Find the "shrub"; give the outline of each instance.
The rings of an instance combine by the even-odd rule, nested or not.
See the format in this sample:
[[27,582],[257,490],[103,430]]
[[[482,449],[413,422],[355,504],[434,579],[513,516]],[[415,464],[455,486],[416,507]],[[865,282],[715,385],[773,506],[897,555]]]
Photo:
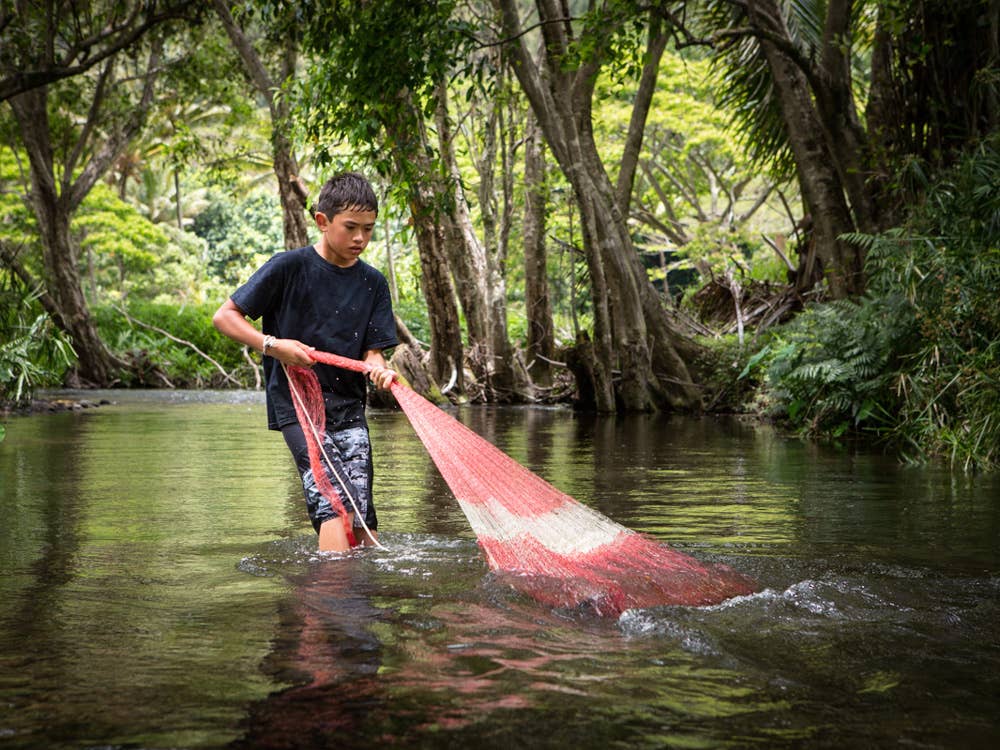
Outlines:
[[918,344],[899,369],[897,388],[900,402],[896,423],[885,434],[909,455],[939,454],[968,469],[1000,467],[1000,306],[996,305],[1000,276],[1000,139],[995,139],[968,156],[930,188],[903,230],[859,239],[867,244],[872,291],[879,293],[895,292],[906,298],[918,330]]
[[897,398],[892,385],[902,353],[908,349],[913,336],[912,318],[905,302],[896,294],[883,298],[867,296],[858,302],[840,301],[812,307],[775,333],[765,353],[768,359],[767,378],[772,414],[811,434],[841,435],[850,430],[882,430],[891,420]]
[[[94,313],[101,336],[114,351],[127,358],[135,365],[135,385],[165,385],[162,379],[156,380],[155,371],[161,371],[174,387],[233,387],[237,384],[229,380],[205,355],[213,360],[243,387],[253,386],[255,380],[252,367],[243,356],[240,346],[220,334],[210,322],[218,304],[182,305],[132,300],[125,316],[120,308],[107,305],[95,309]],[[166,336],[162,331],[197,347],[203,354],[199,354],[192,347]]]
[[839,434],[849,429],[872,430],[914,461],[938,454],[967,470],[996,468],[1000,463],[1000,309],[996,299],[1000,275],[1000,141],[983,145],[929,187],[912,209],[903,226],[879,235],[851,235],[848,239],[865,247],[870,294],[858,302],[838,302],[812,308],[776,334],[761,364],[766,368],[768,396],[775,412],[806,432]]
[[22,285],[12,274],[4,272],[0,274],[0,361],[0,401],[17,405],[30,401],[36,388],[58,384],[76,357],[67,337],[53,323],[37,302],[38,296]]

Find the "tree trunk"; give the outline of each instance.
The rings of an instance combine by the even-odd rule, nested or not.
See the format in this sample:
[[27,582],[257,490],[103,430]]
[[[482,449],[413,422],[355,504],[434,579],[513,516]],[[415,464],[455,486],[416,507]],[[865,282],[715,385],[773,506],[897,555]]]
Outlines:
[[[488,303],[489,293],[486,287],[486,253],[472,227],[464,197],[458,167],[454,156],[451,127],[447,114],[447,101],[444,85],[438,85],[435,112],[438,141],[437,151],[441,159],[445,178],[437,178],[433,172],[428,172],[425,178],[437,183],[436,193],[446,200],[439,200],[438,221],[444,236],[445,248],[457,293],[465,318],[470,350],[489,361],[492,355],[489,339]],[[414,109],[413,116],[415,121],[421,114]]]
[[[114,84],[112,62],[108,63],[99,75],[86,120],[65,161],[56,168],[48,108],[48,88],[40,87],[10,99],[22,142],[28,155],[32,185],[31,202],[39,227],[48,290],[59,309],[54,321],[70,335],[78,359],[76,375],[85,385],[104,387],[114,384],[127,363],[115,357],[101,340],[85,299],[79,268],[79,250],[71,236],[70,225],[73,214],[97,181],[141,129],[154,94],[162,42],[154,40],[147,66],[141,95],[123,124],[103,130],[104,142],[94,143],[91,139],[100,128],[100,116],[105,94]],[[77,162],[85,156],[89,156],[82,168]]]
[[669,37],[662,29],[660,20],[654,17],[650,23],[646,56],[631,117],[617,181],[616,192],[620,209],[627,215],[642,147],[645,125],[656,87],[658,68]]
[[[916,1],[880,4],[872,53],[871,85],[866,115],[870,142],[879,145],[872,158],[876,169],[875,194],[881,204],[900,211],[885,188],[898,164],[916,157],[933,169],[949,164],[970,145],[996,131],[1000,120],[1000,101],[994,73],[1000,54],[1000,0],[987,0],[952,3]],[[883,227],[898,223],[891,217],[881,217]]]
[[[474,372],[484,388],[483,395],[487,401],[516,401],[519,386],[512,349],[507,333],[505,280],[499,266],[495,245],[489,249],[479,240],[472,223],[462,186],[459,168],[455,158],[452,130],[447,111],[446,88],[442,85],[437,88],[436,120],[440,154],[448,179],[445,195],[450,196],[438,217],[445,239],[454,281],[466,320],[469,345],[467,356]],[[487,172],[487,183],[491,185],[492,157]],[[496,231],[490,232],[495,243]]]
[[855,224],[860,231],[875,232],[878,227],[878,210],[866,181],[869,176],[868,155],[868,137],[858,117],[852,87],[851,58],[851,0],[832,0],[828,4],[822,55],[814,89],[818,118],[824,129],[839,177],[848,197]]
[[[894,123],[896,118],[893,113],[897,113],[904,107],[893,84],[892,67],[892,37],[885,18],[886,12],[884,8],[879,10],[871,53],[871,81],[865,114],[868,136],[873,143],[878,143],[881,152],[887,155],[899,153],[899,135]],[[882,197],[891,177],[887,159],[883,156],[874,167],[874,173],[871,177],[871,193],[876,200]],[[892,206],[884,204],[880,217],[880,230],[897,223]]]
[[308,196],[304,187],[299,180],[297,162],[288,139],[284,134],[276,132],[272,139],[272,150],[274,170],[278,182],[280,203],[282,207],[284,243],[286,250],[299,248],[309,245],[309,224],[307,220]]
[[[494,360],[488,385],[493,399],[502,402],[524,401],[529,387],[522,366],[515,354],[508,335],[506,274],[505,269],[509,222],[506,181],[502,186],[504,193],[504,214],[500,217],[497,205],[495,173],[498,153],[503,135],[497,136],[503,103],[490,102],[487,108],[484,130],[484,146],[476,168],[480,178],[478,194],[483,230],[487,277],[486,281],[490,346]],[[497,53],[494,62],[499,69],[501,64]]]
[[126,365],[112,355],[100,338],[85,299],[78,267],[79,251],[71,236],[70,227],[71,217],[65,201],[57,195],[46,162],[51,166],[51,153],[41,141],[42,131],[37,125],[37,113],[45,110],[46,89],[35,89],[10,100],[20,125],[29,160],[32,177],[31,201],[40,232],[47,291],[56,306],[55,322],[69,335],[78,358],[75,375],[85,385],[107,387],[115,382]]
[[[599,157],[592,131],[591,108],[595,81],[608,50],[599,47],[574,69],[565,65],[572,41],[561,4],[550,0],[540,0],[536,3],[545,44],[543,54],[536,61],[527,49],[515,1],[496,0],[503,17],[505,35],[511,39],[515,70],[542,128],[548,145],[571,185],[581,213],[585,251],[591,276],[594,313],[594,390],[597,410],[651,411],[662,406],[693,408],[700,402],[685,365],[674,347],[679,340],[632,244],[621,200]],[[636,116],[630,124],[631,159],[642,140],[637,133],[644,124],[643,110],[649,101],[636,101]],[[616,365],[621,374],[616,384],[611,381],[611,372]],[[651,66],[657,61],[656,46],[651,43]],[[627,161],[624,167],[634,175],[635,164]],[[622,190],[631,183],[631,175],[622,179]],[[654,373],[654,362],[668,370]],[[652,89],[640,92],[651,97]]]
[[[283,215],[283,231],[286,249],[295,249],[310,244],[310,229],[313,225],[309,211],[307,192],[299,177],[299,168],[289,133],[291,125],[290,102],[289,97],[283,95],[275,102],[273,91],[270,96],[272,127],[272,145],[273,167],[278,183]],[[294,40],[289,40],[284,48],[279,75],[282,82],[291,80],[295,74],[298,50]]]
[[[769,64],[796,165],[803,197],[809,209],[813,224],[817,258],[820,262],[832,297],[838,299],[858,295],[864,291],[863,261],[860,251],[838,238],[843,234],[855,230],[834,154],[830,150],[829,142],[813,103],[812,92],[803,70],[772,41],[765,38],[760,41],[761,48]],[[751,21],[773,33],[783,33],[787,39],[787,32],[774,29],[758,17],[757,4],[751,4]],[[777,9],[772,6],[768,17],[777,18]],[[759,5],[771,7],[771,0],[765,0]]]
[[306,217],[308,195],[299,180],[299,169],[287,130],[290,125],[290,106],[287,96],[275,97],[276,89],[294,75],[298,52],[296,40],[291,36],[286,36],[277,77],[271,75],[249,37],[234,19],[225,0],[213,0],[214,8],[243,64],[245,73],[258,92],[268,103],[271,117],[272,133],[271,137],[273,170],[277,179],[282,210],[285,249],[295,249],[309,244],[309,224]]
[[549,361],[553,358],[555,346],[551,304],[548,289],[546,239],[546,171],[542,136],[534,116],[529,113],[525,137],[525,158],[524,175],[525,203],[523,229],[525,276],[525,303],[528,326],[527,337],[527,356],[529,371],[534,382],[539,386],[548,387],[552,382],[552,369]]
[[397,146],[393,152],[397,170],[401,173],[412,175],[409,187],[409,198],[412,223],[415,231],[421,266],[421,287],[428,310],[431,340],[429,358],[432,377],[440,383],[453,383],[452,388],[459,393],[465,393],[463,344],[455,290],[453,284],[445,234],[440,222],[443,181],[431,160],[422,115],[413,104],[409,92],[403,91],[398,94],[401,103],[395,119],[384,123],[389,140]]
[[411,214],[416,235],[421,267],[421,287],[427,306],[431,335],[430,360],[432,376],[440,383],[454,382],[454,388],[460,393],[464,393],[464,362],[461,329],[449,267],[448,259],[444,249],[445,240],[436,219],[435,196],[433,192],[416,187],[411,194]]

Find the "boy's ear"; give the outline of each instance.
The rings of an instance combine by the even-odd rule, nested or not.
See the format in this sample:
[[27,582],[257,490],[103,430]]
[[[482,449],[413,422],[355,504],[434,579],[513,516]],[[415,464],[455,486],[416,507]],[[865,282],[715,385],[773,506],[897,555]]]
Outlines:
[[322,212],[318,212],[314,214],[314,218],[318,227],[321,231],[324,230],[329,223],[329,220],[326,215]]

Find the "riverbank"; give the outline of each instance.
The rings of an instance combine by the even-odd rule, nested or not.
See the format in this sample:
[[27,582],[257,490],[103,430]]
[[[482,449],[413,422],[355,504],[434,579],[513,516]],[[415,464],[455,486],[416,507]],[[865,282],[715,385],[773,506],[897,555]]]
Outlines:
[[58,397],[54,398],[33,398],[28,402],[17,404],[10,402],[0,402],[0,418],[7,418],[13,416],[26,416],[34,414],[63,412],[70,411],[79,411],[111,404],[110,400],[103,398],[96,400]]

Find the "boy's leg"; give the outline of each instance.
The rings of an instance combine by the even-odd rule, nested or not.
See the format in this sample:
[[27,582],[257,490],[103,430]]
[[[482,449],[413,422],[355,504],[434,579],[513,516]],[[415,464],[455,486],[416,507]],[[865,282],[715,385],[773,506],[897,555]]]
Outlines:
[[[328,551],[343,552],[351,549],[342,521],[338,517],[327,520],[320,525],[318,547],[319,551]],[[366,531],[363,527],[353,525],[355,516],[352,512],[348,517],[353,529],[358,546],[375,546],[378,538],[377,533],[373,530]]]
[[[324,551],[348,551],[350,547],[343,522],[329,502],[318,489],[311,467],[306,440],[301,428],[297,423],[282,428],[282,434],[294,460],[302,481],[303,493],[308,514],[314,528],[319,535],[319,550]],[[327,455],[335,464],[340,475],[345,477],[346,471],[343,466],[337,449],[326,439]],[[346,503],[347,498],[340,498]]]
[[[369,432],[364,424],[336,431],[328,436],[335,446],[341,459],[357,510],[361,515],[361,519],[352,518],[353,532],[359,544],[363,546],[374,546],[377,542],[377,533],[378,520],[372,498],[373,470]],[[353,516],[354,508],[345,497],[345,504]]]
[[[318,547],[319,551],[346,552],[351,548],[342,520],[338,517],[334,517],[322,522],[319,529]],[[353,525],[353,514],[349,514],[349,519]]]
[[370,546],[376,546],[378,542],[378,537],[377,533],[374,529],[370,529],[367,531],[361,527],[355,527],[354,533],[359,545],[367,547]]
[[[349,513],[349,520],[358,544],[365,546],[375,545],[376,539],[377,516],[371,500],[372,470],[368,432],[364,426],[345,429],[327,435],[324,441],[329,458],[334,462],[337,472],[348,484],[348,489],[363,516],[371,534],[367,533],[360,523],[356,524],[352,504],[347,497],[340,497]],[[348,551],[350,547],[343,522],[319,491],[312,475],[305,438],[299,425],[293,424],[281,430],[302,479],[304,494],[310,519],[319,536],[319,550],[324,551]],[[331,482],[338,490],[341,483],[331,476]]]

